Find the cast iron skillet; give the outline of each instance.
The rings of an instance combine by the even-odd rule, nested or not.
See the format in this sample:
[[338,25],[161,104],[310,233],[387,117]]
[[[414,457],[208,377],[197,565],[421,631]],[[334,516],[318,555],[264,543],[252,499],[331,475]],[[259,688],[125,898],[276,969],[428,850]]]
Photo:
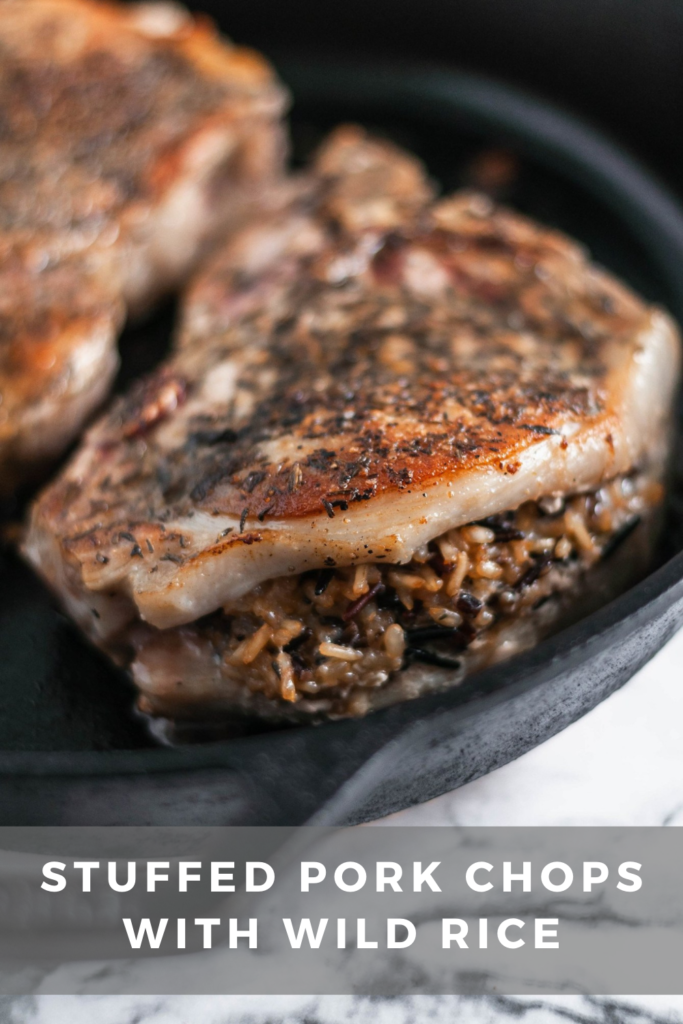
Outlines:
[[[683,537],[676,528],[678,487],[674,487],[664,545],[651,574],[627,593],[525,654],[470,678],[463,686],[375,713],[362,720],[244,735],[226,741],[165,748],[154,744],[143,721],[131,714],[132,692],[124,677],[88,646],[58,612],[33,576],[8,551],[3,556],[0,596],[0,824],[281,824],[357,822],[374,818],[450,790],[513,759],[574,721],[619,687],[662,646],[683,621]],[[289,56],[277,62],[295,97],[294,137],[301,156],[331,124],[353,117],[418,150],[447,189],[470,181],[482,148],[504,145],[519,160],[503,198],[587,242],[598,259],[683,320],[683,215],[671,197],[638,165],[585,124],[529,96],[489,80],[428,68],[354,65]],[[157,359],[167,339],[173,315],[168,311],[124,337],[123,383]]]

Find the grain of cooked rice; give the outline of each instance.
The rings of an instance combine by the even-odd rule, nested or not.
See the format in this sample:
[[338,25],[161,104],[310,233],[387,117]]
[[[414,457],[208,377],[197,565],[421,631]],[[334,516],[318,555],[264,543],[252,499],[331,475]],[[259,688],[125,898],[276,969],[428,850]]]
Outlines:
[[432,593],[438,592],[443,586],[444,580],[439,577],[431,566],[427,565],[421,565],[418,570],[419,574],[423,581],[423,588]]
[[593,554],[598,550],[592,537],[579,511],[572,502],[572,506],[565,514],[566,528],[568,533],[576,542],[583,552]]
[[297,699],[296,686],[295,686],[293,665],[290,657],[285,651],[280,651],[276,657],[277,670],[280,680],[280,695],[285,701],[293,702]]
[[276,647],[284,647],[300,635],[304,627],[302,622],[298,620],[288,619],[284,619],[277,630],[273,635],[272,639],[273,643]]
[[460,554],[459,550],[454,544],[449,541],[447,536],[444,536],[437,539],[436,543],[446,567],[455,564]]
[[503,570],[502,566],[491,560],[482,560],[475,563],[475,570],[477,575],[490,579],[499,579],[503,574]]
[[369,566],[366,564],[356,565],[352,589],[352,596],[354,599],[360,597],[369,590],[368,577]]
[[265,623],[251,636],[242,642],[239,647],[235,650],[233,657],[239,661],[246,665],[252,663],[264,647],[268,644],[272,637],[272,629]]
[[552,537],[541,537],[531,541],[528,545],[528,550],[537,553],[544,553],[553,549],[555,545],[555,539]]
[[399,590],[403,589],[411,591],[425,588],[425,581],[422,576],[414,574],[406,573],[390,572],[388,576],[388,582]]
[[456,560],[454,569],[447,579],[446,591],[449,597],[456,597],[462,586],[464,580],[469,570],[470,564],[469,558],[466,552],[460,551]]
[[318,650],[323,657],[333,658],[342,661],[356,661],[362,659],[363,655],[361,651],[356,650],[352,648],[328,642],[320,643]]
[[405,651],[406,643],[404,630],[399,624],[393,623],[387,629],[384,635],[384,644],[387,654],[391,657],[397,659],[402,659]]
[[470,544],[483,545],[493,543],[495,539],[495,534],[493,530],[479,525],[473,525],[462,528],[462,534],[466,542]]
[[433,620],[444,627],[452,628],[456,628],[462,624],[462,617],[457,611],[438,605],[428,609],[428,613]]
[[568,537],[564,536],[559,539],[555,544],[554,553],[555,558],[562,561],[569,557],[572,550],[572,546]]
[[495,616],[492,611],[485,607],[483,607],[474,620],[474,625],[479,629],[484,629],[492,624],[495,618]]

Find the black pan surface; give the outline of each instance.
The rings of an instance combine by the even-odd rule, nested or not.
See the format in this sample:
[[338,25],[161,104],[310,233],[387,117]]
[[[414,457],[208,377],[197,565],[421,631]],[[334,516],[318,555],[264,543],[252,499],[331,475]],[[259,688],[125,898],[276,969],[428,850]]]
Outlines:
[[[460,687],[378,712],[362,720],[239,735],[228,740],[164,747],[154,740],[144,721],[132,712],[133,692],[126,678],[89,646],[57,610],[40,584],[8,549],[0,555],[0,824],[300,824],[314,817],[329,823],[368,820],[452,789],[511,760],[568,725],[619,687],[662,646],[683,621],[683,536],[678,496],[683,490],[674,479],[663,540],[648,577],[620,597],[525,654],[470,678]],[[276,63],[294,95],[294,160],[302,161],[326,130],[342,120],[357,120],[418,152],[445,190],[478,182],[488,166],[502,167],[496,185],[501,198],[539,219],[562,228],[587,244],[596,258],[653,301],[662,303],[683,321],[683,214],[668,193],[642,168],[590,127],[534,98],[490,80],[432,68],[321,61],[302,54],[282,54]],[[170,307],[125,334],[119,387],[157,362],[168,345],[174,310]],[[6,514],[21,514],[20,502]]]

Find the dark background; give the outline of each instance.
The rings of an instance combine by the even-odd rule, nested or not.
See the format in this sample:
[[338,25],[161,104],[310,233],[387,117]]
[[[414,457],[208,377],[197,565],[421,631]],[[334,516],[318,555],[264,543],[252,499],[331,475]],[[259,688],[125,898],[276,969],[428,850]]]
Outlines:
[[188,5],[207,10],[236,41],[259,47],[276,60],[279,51],[296,48],[358,56],[370,54],[404,60],[426,60],[490,74],[532,89],[575,110],[625,143],[683,193],[681,133],[683,129],[683,0],[286,0],[199,0]]

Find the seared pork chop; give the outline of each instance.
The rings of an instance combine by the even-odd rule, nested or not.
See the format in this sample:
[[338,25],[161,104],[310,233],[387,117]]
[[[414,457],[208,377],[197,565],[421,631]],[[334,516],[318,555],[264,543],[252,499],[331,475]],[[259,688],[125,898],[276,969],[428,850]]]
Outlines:
[[249,198],[281,171],[283,91],[261,57],[221,40],[206,22],[192,19],[182,8],[169,4],[113,5],[84,0],[0,0],[0,489],[7,491],[36,462],[58,455],[106,392],[117,365],[114,341],[127,308],[136,313],[186,273],[211,232],[227,226],[243,213]]
[[34,506],[25,552],[90,636],[131,664],[147,710],[176,717],[217,705],[274,714],[349,714],[418,689],[388,683],[409,659],[465,667],[512,651],[545,598],[577,585],[581,574],[659,503],[669,415],[678,372],[679,340],[673,322],[592,264],[575,243],[468,192],[437,201],[418,161],[349,127],[336,132],[322,149],[311,171],[283,188],[279,202],[216,255],[188,293],[175,355],[153,375],[136,386],[90,431],[76,456]]

